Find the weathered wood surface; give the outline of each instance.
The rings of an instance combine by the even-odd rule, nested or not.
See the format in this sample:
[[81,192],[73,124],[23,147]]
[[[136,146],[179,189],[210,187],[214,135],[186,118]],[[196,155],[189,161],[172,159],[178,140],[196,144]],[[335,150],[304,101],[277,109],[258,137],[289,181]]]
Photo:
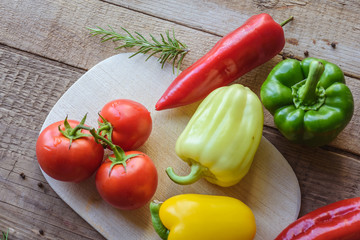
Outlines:
[[[161,201],[175,195],[190,193],[231,196],[240,199],[251,208],[256,218],[257,232],[255,240],[265,240],[276,237],[279,232],[298,217],[301,200],[300,188],[297,178],[288,162],[280,153],[266,138],[262,138],[253,161],[251,169],[244,179],[238,184],[232,187],[218,187],[203,180],[187,186],[181,186],[170,181],[165,171],[166,167],[172,166],[179,175],[186,175],[190,169],[184,162],[179,160],[174,151],[176,141],[196,109],[197,103],[188,106],[170,111],[156,111],[153,107],[160,96],[175,76],[169,63],[162,69],[158,67],[158,60],[150,59],[145,62],[146,56],[136,56],[130,59],[131,53],[121,53],[102,61],[92,68],[64,93],[52,109],[43,124],[42,129],[54,122],[62,120],[66,114],[73,119],[81,119],[85,113],[88,113],[86,121],[90,126],[96,126],[97,120],[97,113],[106,103],[119,97],[134,100],[143,104],[150,111],[153,122],[151,135],[147,141],[139,150],[149,156],[153,161],[158,171],[158,187],[153,198]],[[102,200],[96,190],[94,178],[80,183],[63,183],[55,180],[45,174],[45,178],[53,189],[70,207],[87,221],[104,236],[109,239],[116,239],[121,234],[124,239],[134,240],[141,239],[157,239],[157,235],[153,228],[148,207],[144,207],[130,212],[117,211]]]
[[[290,163],[299,179],[302,195],[301,215],[323,205],[339,200],[360,195],[358,181],[360,177],[360,57],[360,5],[358,0],[316,1],[301,0],[255,1],[185,1],[96,1],[92,0],[56,1],[43,0],[25,1],[3,0],[0,5],[0,135],[0,230],[9,229],[10,239],[102,239],[102,237],[57,196],[47,184],[37,165],[34,147],[40,127],[51,108],[66,90],[88,69],[100,61],[117,53],[113,49],[116,45],[110,42],[101,44],[98,38],[90,37],[85,27],[112,25],[117,30],[122,26],[131,31],[139,31],[145,35],[149,33],[159,34],[168,29],[175,29],[177,38],[187,43],[191,51],[187,56],[183,68],[187,67],[213,46],[220,37],[237,27],[250,16],[262,12],[270,13],[278,23],[292,14],[296,19],[284,27],[287,40],[283,53],[301,59],[305,50],[309,51],[310,56],[324,58],[340,65],[345,72],[346,78],[355,98],[355,114],[349,125],[334,142],[325,147],[310,149],[292,144],[285,140],[274,127],[271,117],[266,111],[264,136],[272,142]],[[272,67],[281,60],[279,56],[241,78],[239,82],[248,86],[258,93],[261,84]],[[336,43],[336,48],[330,47],[332,42]],[[20,173],[24,173],[25,179],[21,178]]]
[[[44,237],[48,239],[101,239],[101,235],[94,230],[59,198],[47,184],[37,164],[35,152],[35,143],[43,121],[58,99],[84,71],[77,69],[7,47],[1,46],[0,51],[1,86],[0,131],[1,138],[0,145],[0,154],[1,158],[0,171],[0,230],[10,229],[10,239],[34,239],[41,238],[40,230],[44,230]],[[23,173],[24,179],[19,175]]]

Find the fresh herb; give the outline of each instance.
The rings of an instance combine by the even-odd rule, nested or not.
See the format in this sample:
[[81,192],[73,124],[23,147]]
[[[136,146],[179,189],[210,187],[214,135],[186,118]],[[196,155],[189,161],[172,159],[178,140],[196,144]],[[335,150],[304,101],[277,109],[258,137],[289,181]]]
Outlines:
[[9,230],[8,229],[6,233],[1,231],[2,238],[0,239],[3,240],[7,240],[8,238],[8,234]]
[[100,27],[94,28],[88,28],[92,36],[96,36],[100,35],[103,42],[110,40],[114,42],[121,41],[125,43],[114,49],[140,47],[130,58],[140,53],[144,54],[151,53],[146,60],[158,53],[160,54],[159,61],[162,65],[162,69],[166,61],[172,62],[173,73],[176,65],[178,71],[185,56],[189,51],[184,43],[182,43],[175,38],[175,34],[174,29],[171,37],[169,31],[166,31],[166,36],[160,34],[161,40],[157,40],[153,35],[149,34],[152,40],[152,41],[147,40],[144,36],[137,32],[133,36],[129,31],[122,27],[121,29],[126,33],[125,35],[115,32],[111,26],[108,26],[109,30],[104,29]]

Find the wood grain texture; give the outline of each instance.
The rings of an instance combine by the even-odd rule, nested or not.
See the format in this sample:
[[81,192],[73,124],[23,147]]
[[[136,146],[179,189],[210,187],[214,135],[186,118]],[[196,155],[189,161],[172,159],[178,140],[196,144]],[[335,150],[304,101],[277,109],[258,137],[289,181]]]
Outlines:
[[[31,196],[44,192],[40,197],[52,199],[57,196],[43,178],[41,173],[36,164],[33,141],[37,135],[43,120],[58,99],[50,89],[41,93],[49,102],[43,107],[36,110],[22,123],[18,123],[17,127],[11,128],[9,124],[1,125],[2,136],[8,136],[1,141],[1,160],[2,164],[0,168],[0,196],[6,196],[12,191],[6,202],[1,201],[1,211],[4,215],[0,221],[0,229],[6,229],[10,227],[11,236],[15,239],[35,239],[44,237],[38,234],[39,229],[44,229],[46,239],[53,239],[56,234],[59,239],[64,239],[61,231],[78,231],[70,220],[59,220],[57,214],[64,212],[64,215],[68,215],[78,221],[79,217],[66,207],[66,204],[62,204],[61,211],[50,210],[59,207],[58,205],[52,206],[53,200],[38,200],[42,207],[36,206],[32,200],[21,196],[27,195]],[[360,195],[359,189],[356,183],[359,176],[360,162],[358,156],[346,156],[322,149],[317,149],[313,156],[313,150],[290,144],[274,130],[265,127],[264,135],[276,146],[289,162],[297,174],[303,195],[300,216],[322,205],[345,198]],[[3,47],[1,54],[1,72],[10,69],[18,71],[25,69],[28,73],[23,75],[38,74],[38,83],[42,81],[48,83],[59,81],[58,74],[69,80],[71,85],[84,71],[79,70],[75,71],[67,66],[50,61]],[[5,112],[19,112],[18,114],[6,115],[14,125],[16,117],[21,117],[21,106],[6,106],[2,103],[1,113],[3,117]],[[15,85],[10,89],[21,94],[21,89],[25,89],[26,84],[33,84],[19,77]],[[21,141],[13,132],[22,134],[21,142],[27,144],[26,152],[32,152],[32,154],[27,153],[28,157],[24,158],[25,152],[23,148],[9,145],[12,138],[14,143]],[[34,131],[26,131],[25,126],[32,127],[25,122],[38,117]],[[51,224],[46,224],[48,212],[53,212],[56,221]],[[90,239],[102,239],[92,230],[87,230]],[[34,210],[43,209],[40,215],[31,211],[26,211],[28,207]],[[14,75],[9,75],[5,78],[15,83]],[[24,233],[22,229],[32,227],[32,231]],[[19,174],[25,172],[26,179],[22,180]],[[38,182],[44,183],[44,189],[39,189]],[[22,190],[29,189],[22,195],[20,190],[16,190],[16,186]],[[72,239],[83,239],[83,237],[74,235]],[[37,216],[38,221],[35,225],[33,214]],[[1,91],[1,95],[7,93],[10,88],[5,91]],[[21,131],[16,130],[18,126],[23,126]],[[44,112],[41,121],[39,116]],[[27,111],[32,112],[32,106]],[[7,119],[2,118],[2,123]],[[16,199],[16,204],[11,203]],[[1,79],[5,79],[3,73]],[[63,87],[61,91],[67,90]],[[22,155],[16,152],[23,152]]]
[[[263,12],[267,13],[273,16],[274,20],[280,23],[293,15],[295,20],[284,27],[286,42],[283,53],[299,58],[304,58],[304,51],[308,51],[310,56],[327,59],[332,62],[340,62],[340,67],[347,73],[360,79],[360,73],[358,67],[360,64],[360,43],[358,40],[360,37],[360,16],[356,9],[360,8],[360,3],[356,0],[345,1],[343,0],[329,1],[323,0],[318,1],[300,0],[295,1],[279,0],[262,1],[258,0],[232,1],[199,1],[183,0],[179,1],[175,0],[168,1],[154,0],[150,6],[148,1],[131,0],[126,2],[118,0],[105,0],[119,6],[138,11],[142,13],[163,18],[176,23],[182,25],[203,31],[219,36],[223,36],[237,28],[253,15]],[[331,47],[331,43],[336,43],[336,48]]]
[[[267,3],[260,1],[245,1],[240,4],[232,4],[224,2],[210,3],[201,2],[197,4],[190,1],[168,1],[163,4],[155,0],[150,6],[146,1],[129,1],[125,2],[115,1],[110,4],[105,2],[76,0],[71,2],[55,1],[7,1],[6,5],[3,9],[4,34],[0,36],[1,43],[50,58],[83,69],[88,69],[102,60],[120,52],[114,50],[115,44],[110,42],[101,44],[98,38],[90,37],[89,32],[85,27],[105,26],[110,25],[119,32],[122,26],[132,32],[138,31],[145,35],[150,33],[159,34],[168,29],[174,29],[179,40],[186,42],[191,50],[185,59],[183,69],[194,62],[209,50],[223,35],[239,26],[239,22],[244,22],[250,15],[262,12],[268,12],[273,15],[275,19],[284,19],[288,16],[297,14],[306,16],[300,18],[286,26],[286,31],[290,34],[299,34],[313,45],[313,39],[305,34],[317,34],[314,42],[321,46],[315,46],[316,51],[326,55],[312,54],[310,48],[302,46],[307,49],[312,57],[323,57],[340,65],[348,76],[347,80],[355,99],[355,111],[353,119],[348,126],[338,138],[329,145],[356,154],[360,154],[360,149],[357,145],[360,140],[360,124],[359,120],[360,106],[356,104],[359,100],[360,90],[358,60],[360,31],[356,30],[356,23],[359,16],[354,12],[350,6],[357,6],[357,1],[344,3],[340,17],[333,18],[333,14],[338,14],[340,3],[335,1],[327,4],[323,0],[304,4],[300,1],[291,1],[287,2],[271,1]],[[258,94],[261,85],[272,68],[282,59],[278,56],[237,80]],[[332,28],[322,26],[330,22],[336,26],[343,25],[346,30],[341,36],[345,36],[341,40],[348,52],[339,52],[341,43],[334,49],[327,43],[321,43],[322,34],[326,34],[327,38],[332,38],[337,31]],[[310,22],[310,16],[319,16],[317,12],[325,8],[329,10],[328,14],[322,13],[329,19],[316,19],[316,24]],[[272,116],[267,112],[265,116],[265,125],[274,127]],[[297,46],[287,44],[284,51],[300,51]],[[350,16],[349,22],[355,20],[355,25],[350,25],[343,22]],[[193,23],[200,23],[210,29],[196,27]],[[178,20],[182,15],[183,21],[180,26]],[[349,30],[347,26],[355,26],[355,30]],[[300,37],[290,35],[289,39],[295,39]],[[301,54],[290,53],[300,58]],[[189,16],[193,16],[194,20],[189,20]],[[219,21],[219,17],[227,21]],[[214,36],[213,32],[221,33]]]
[[[0,86],[0,121],[0,138],[0,214],[0,230],[9,229],[10,239],[35,239],[43,237],[47,239],[102,239],[101,235],[91,227],[60,199],[47,183],[38,166],[35,154],[35,143],[43,121],[52,107],[63,93],[84,71],[77,70],[63,64],[59,64],[5,47],[0,46]],[[39,233],[40,229],[44,231],[44,237]],[[25,175],[24,179],[20,176],[21,172]]]
[[334,149],[325,147],[315,149],[291,144],[281,136],[279,136],[277,131],[269,130],[264,130],[264,136],[271,141],[274,145],[284,156],[288,161],[296,174],[299,181],[302,194],[302,204],[299,216],[301,216],[317,208],[342,199],[360,196],[360,188],[358,182],[360,175],[360,157],[356,155],[334,152]]
[[[91,37],[86,27],[92,27],[99,26],[106,27],[109,25],[119,30],[121,26],[126,28],[132,32],[138,31],[147,37],[150,32],[156,36],[172,28],[177,32],[177,37],[182,40],[192,39],[196,45],[192,46],[191,54],[194,60],[198,58],[213,45],[220,37],[205,33],[157,18],[110,4],[95,0],[55,1],[46,0],[20,1],[5,0],[3,6],[0,10],[3,17],[2,22],[4,26],[3,34],[0,37],[0,41],[2,44],[21,49],[80,68],[88,69],[102,60],[115,54],[114,48],[117,44],[101,44],[100,39]],[[190,64],[191,58],[185,61]],[[124,48],[123,52],[129,51]]]
[[[131,31],[159,34],[168,29],[174,28],[179,39],[187,43],[192,50],[186,58],[183,68],[187,67],[213,46],[221,37],[255,13],[268,12],[279,22],[290,14],[295,16],[295,21],[285,27],[287,42],[283,53],[303,58],[303,51],[308,50],[310,56],[331,59],[345,70],[346,78],[355,98],[355,115],[345,131],[331,144],[322,148],[310,149],[292,144],[285,140],[274,127],[270,116],[266,112],[265,121],[264,136],[272,142],[285,157],[293,168],[299,180],[302,193],[301,215],[329,203],[345,198],[360,196],[358,182],[360,177],[359,110],[359,31],[359,1],[326,0],[314,1],[303,0],[237,1],[200,1],[192,2],[184,0],[175,2],[171,1],[105,1],[86,0],[66,1],[60,0],[48,1],[3,0],[0,5],[0,51],[0,132],[2,137],[0,143],[0,231],[10,228],[10,239],[103,239],[100,235],[58,198],[56,194],[46,182],[35,163],[34,143],[42,122],[54,104],[72,83],[88,69],[100,61],[119,52],[112,49],[117,45],[109,42],[101,44],[98,39],[89,36],[85,26],[105,26],[109,24],[118,30],[122,25]],[[241,78],[240,82],[257,91],[270,70],[282,57],[278,57]],[[25,181],[18,175],[22,172],[26,175]],[[36,185],[40,182],[45,186],[42,190]],[[330,46],[332,40],[337,44],[335,49]],[[40,229],[44,230],[44,236],[39,233]]]

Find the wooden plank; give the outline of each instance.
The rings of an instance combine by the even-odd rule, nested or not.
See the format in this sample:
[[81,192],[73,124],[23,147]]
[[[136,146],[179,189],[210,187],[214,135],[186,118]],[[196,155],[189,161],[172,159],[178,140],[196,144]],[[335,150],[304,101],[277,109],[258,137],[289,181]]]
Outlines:
[[[0,155],[1,159],[0,172],[0,230],[10,229],[11,239],[37,239],[42,237],[39,232],[41,228],[45,233],[45,237],[49,239],[102,239],[102,236],[91,227],[59,198],[46,182],[37,164],[35,153],[35,142],[45,117],[55,103],[65,90],[82,74],[84,70],[76,70],[72,67],[57,63],[5,47],[0,46],[0,70],[1,74],[0,81],[1,86],[0,91],[0,132],[1,136],[0,145]],[[24,173],[25,178],[20,177],[20,173]]]
[[[234,4],[225,1],[220,4],[212,2],[199,2],[205,10],[211,3],[213,15],[199,15],[201,24],[194,27],[194,23],[188,23],[181,27],[168,16],[177,16],[177,8],[182,9],[183,19],[189,18],[189,21],[200,22],[196,18],[190,18],[188,12],[198,13],[194,7],[175,7],[170,11],[155,7],[155,13],[133,8],[132,1],[122,7],[95,1],[15,1],[5,0],[0,7],[2,28],[0,36],[0,43],[13,47],[9,48],[1,46],[0,65],[0,119],[3,124],[0,127],[1,136],[6,136],[0,142],[0,157],[1,161],[0,170],[0,196],[7,195],[7,186],[14,192],[13,197],[17,199],[23,189],[31,196],[41,193],[36,184],[44,181],[41,174],[33,164],[35,160],[33,141],[45,117],[53,105],[66,89],[87,69],[101,60],[114,54],[113,43],[100,44],[97,39],[88,37],[88,32],[82,27],[98,25],[103,26],[109,24],[118,29],[125,22],[132,22],[126,26],[130,31],[139,30],[144,33],[163,33],[165,29],[175,28],[177,35],[193,49],[186,59],[184,67],[188,66],[203,54],[223,35],[245,20],[254,9],[271,13],[276,12],[276,21],[286,18],[288,13],[296,12],[302,17],[286,27],[287,34],[302,33],[298,35],[287,35],[288,42],[285,48],[298,57],[302,57],[302,50],[308,50],[311,56],[327,55],[339,62],[348,75],[347,80],[353,92],[357,102],[359,102],[358,70],[358,57],[352,60],[354,65],[349,64],[350,56],[358,56],[359,17],[358,12],[359,2],[355,0],[345,1],[328,1],[323,6],[324,1],[250,1],[244,1]],[[325,204],[347,197],[359,196],[359,188],[356,184],[359,178],[359,108],[356,104],[355,116],[348,127],[330,147],[311,149],[304,148],[290,144],[280,136],[277,130],[272,129],[272,118],[267,115],[264,136],[271,140],[291,164],[298,176],[304,194],[302,204],[301,215]],[[0,230],[5,230],[10,227],[11,239],[26,239],[55,238],[60,231],[70,231],[61,236],[67,239],[81,239],[94,233],[94,239],[102,238],[91,230],[80,227],[81,235],[77,235],[78,229],[71,229],[72,221],[65,224],[46,224],[47,218],[44,212],[40,215],[24,210],[25,205],[35,209],[31,203],[16,199],[17,206],[0,201],[0,213],[5,216],[0,219]],[[240,81],[257,91],[259,86],[268,72],[281,58],[275,58],[267,64],[244,77]],[[54,197],[55,193],[45,185],[45,196]],[[328,48],[331,41],[338,41],[337,49]],[[337,26],[349,19],[352,23],[342,28]],[[37,235],[40,227],[44,228],[45,236]],[[23,171],[27,177],[26,181],[22,180],[19,175]],[[157,19],[163,11],[167,17],[163,20]],[[66,64],[60,64],[44,59],[49,58]],[[333,29],[328,25],[326,20],[337,27]],[[299,19],[304,28],[298,29]],[[13,48],[21,49],[26,52],[16,52]],[[317,15],[319,22],[311,23]],[[322,6],[308,10],[308,6]],[[82,220],[75,214],[75,222]],[[147,6],[153,8],[159,1]],[[138,2],[142,9],[145,2]],[[45,204],[51,204],[51,200],[45,200]],[[342,152],[342,150],[354,153],[355,155]],[[43,55],[45,58],[39,58],[34,55]],[[215,31],[207,29],[214,26]],[[325,36],[322,31],[329,31]],[[22,142],[25,147],[19,147]],[[31,91],[25,86],[30,86]]]
[[278,135],[277,131],[266,129],[264,132],[264,136],[276,145],[275,146],[284,156],[288,161],[294,170],[298,178],[302,194],[302,203],[300,211],[300,216],[305,214],[327,204],[347,198],[356,197],[360,195],[360,188],[357,181],[360,177],[360,156],[356,155],[347,155],[330,151],[332,149],[312,148],[302,147],[294,144],[290,144],[283,138]]
[[[9,229],[9,239],[41,239],[42,236],[48,239],[103,239],[103,237],[93,229],[87,226],[87,223],[76,215],[61,199],[57,199],[58,204],[50,204],[49,206],[47,200],[50,198],[45,194],[35,194],[22,186],[9,183],[7,183],[6,191],[2,191],[3,195],[1,196],[6,196],[6,199],[0,198],[0,208],[1,214],[0,223],[1,229],[5,230]],[[20,201],[26,204],[19,204]],[[21,199],[22,200],[14,201],[17,199]],[[31,201],[32,205],[28,203]]]
[[[38,54],[42,54],[48,58],[81,68],[86,69],[94,65],[98,62],[118,52],[113,49],[116,45],[112,43],[99,44],[99,39],[90,37],[84,26],[110,25],[119,30],[123,22],[129,23],[125,27],[131,31],[141,31],[145,36],[149,33],[162,33],[167,29],[174,28],[179,39],[187,43],[192,50],[186,57],[184,68],[199,58],[213,46],[221,37],[153,17],[148,14],[155,14],[155,12],[148,12],[144,14],[111,4],[97,1],[86,1],[86,5],[82,0],[68,2],[48,1],[39,1],[25,2],[20,5],[15,1],[8,1],[4,10],[4,33],[0,38],[1,43]],[[360,124],[359,120],[360,107],[355,104],[356,110],[353,119],[343,133],[329,145],[360,155],[360,150],[356,144],[360,139]],[[258,93],[262,83],[271,69],[280,61],[282,57],[277,57],[242,77],[239,82],[249,87]],[[239,6],[214,4],[210,5],[204,3],[199,5],[192,5],[192,15],[197,15],[201,9],[212,9],[211,13],[217,11],[233,17],[228,11],[243,12],[247,9],[254,9],[253,3],[248,3],[250,7],[240,4]],[[282,18],[289,14],[282,11],[305,11],[300,3],[292,6],[284,7],[284,3],[279,3],[276,8],[271,8],[266,10],[277,11],[275,16]],[[348,81],[356,101],[358,101],[360,92],[359,82],[356,78],[348,77]],[[357,29],[350,37],[342,40],[347,44],[353,42],[356,46],[348,46],[350,55],[355,57],[358,52],[351,48],[357,47],[358,41],[352,37],[357,35]],[[173,16],[177,17],[176,8],[172,10],[166,3],[163,8],[159,8],[157,15],[161,16],[165,12],[170,15],[169,11],[175,11]],[[329,55],[337,58],[336,62],[347,65],[347,55],[338,55],[333,53]],[[210,22],[207,26],[219,26],[215,29],[206,31],[220,31],[225,24]],[[266,113],[265,124],[273,127],[272,117]],[[303,26],[300,33],[308,31],[312,33],[321,31]],[[342,11],[349,11],[349,16],[356,17],[346,3]],[[263,9],[272,5],[259,2],[257,6]],[[315,16],[313,3],[309,3],[310,9],[311,16]],[[329,3],[329,12],[333,11],[337,4]],[[181,5],[181,1],[179,7],[186,14],[185,7],[188,3]],[[136,10],[144,9],[147,5],[143,2]],[[356,70],[347,70],[349,74],[357,75]],[[125,7],[135,8],[131,1]],[[293,25],[289,25],[286,30],[292,32]],[[338,47],[330,51],[339,51],[341,43]],[[350,61],[355,64],[360,58]],[[226,19],[235,25],[234,20]],[[155,1],[154,5],[159,6],[159,2]],[[337,23],[335,19],[330,19],[333,23]],[[333,30],[326,35],[331,36]],[[90,9],[96,9],[94,14]],[[307,18],[298,18],[302,21]],[[239,17],[245,18],[241,13]],[[20,40],[17,36],[23,36]],[[323,48],[320,52],[326,52]],[[59,85],[63,89],[65,85]],[[315,5],[319,7],[323,5]]]
[[[202,31],[205,31],[219,36],[223,36],[237,28],[251,16],[263,12],[267,13],[273,16],[274,20],[280,23],[290,16],[294,16],[295,20],[290,24],[284,28],[287,42],[284,48],[283,52],[288,55],[292,55],[297,58],[304,58],[304,51],[308,51],[310,56],[326,59],[335,63],[338,63],[347,74],[360,78],[360,71],[358,67],[360,64],[360,43],[358,40],[360,37],[360,16],[358,12],[360,5],[358,0],[345,1],[341,0],[331,1],[327,0],[313,1],[304,0],[290,1],[283,0],[277,1],[256,1],[248,0],[239,2],[223,1],[207,1],[203,0],[199,1],[183,0],[179,1],[175,0],[167,1],[155,0],[150,4],[145,0],[140,1],[136,0],[125,1],[115,0],[106,0],[107,2],[146,14],[158,17]],[[331,47],[331,43],[336,43],[336,48]]]
[[[1,123],[14,126],[28,126],[30,130],[39,129],[38,123],[41,123],[55,103],[61,96],[84,71],[72,68],[63,64],[56,64],[44,61],[44,59],[40,60],[32,55],[22,54],[15,53],[4,46],[0,46],[0,59],[1,83],[0,96],[1,116],[0,114]],[[13,117],[18,114],[18,117]]]
[[[39,55],[80,68],[88,69],[100,61],[113,55],[120,51],[114,51],[115,44],[101,44],[100,39],[91,37],[86,27],[105,26],[110,25],[119,30],[121,26],[130,30],[131,32],[138,31],[147,36],[150,32],[159,37],[160,33],[164,34],[165,30],[175,29],[178,39],[188,42],[191,47],[192,51],[188,54],[187,65],[192,61],[199,58],[215,44],[219,37],[182,26],[177,26],[176,24],[110,4],[99,1],[92,0],[86,1],[81,0],[69,1],[54,1],[46,0],[22,1],[20,5],[19,1],[5,0],[0,13],[3,17],[2,23],[4,29],[0,38],[0,43]],[[129,50],[123,49],[124,52]]]
[[[77,69],[7,47],[1,47],[0,58],[1,85],[0,92],[1,96],[0,113],[1,118],[0,133],[4,137],[0,139],[0,150],[1,162],[6,164],[0,164],[0,196],[8,195],[9,190],[12,197],[6,198],[6,202],[0,200],[0,210],[4,217],[0,219],[0,230],[10,229],[12,239],[39,239],[43,237],[37,234],[40,229],[44,230],[46,237],[55,236],[62,231],[72,232],[71,227],[74,222],[81,229],[83,235],[91,236],[95,239],[101,239],[100,235],[90,230],[85,230],[85,223],[64,204],[59,203],[59,199],[53,197],[57,195],[45,184],[44,195],[36,184],[40,181],[44,183],[42,175],[37,167],[33,166],[35,159],[33,141],[37,134],[45,117],[59,97],[84,71]],[[359,187],[355,184],[360,176],[359,156],[351,155],[347,156],[342,153],[334,153],[332,148],[310,149],[290,144],[272,128],[265,127],[264,136],[274,143],[279,150],[289,162],[298,176],[303,195],[300,216],[323,205],[347,197],[354,197],[359,195]],[[43,209],[50,208],[54,200],[57,206],[73,218],[64,220],[60,217],[59,224],[55,223],[56,217],[64,215],[56,210],[52,216],[51,224],[45,224],[49,212]],[[35,203],[18,197],[24,190],[28,196],[36,196],[40,194],[41,198],[36,198],[42,207],[41,214],[37,215],[33,212],[26,212],[24,207],[36,210]],[[31,85],[39,94],[27,95],[26,85]],[[39,106],[24,103],[26,98],[31,102],[37,102]],[[19,175],[22,171],[28,177],[23,181]],[[79,235],[72,235],[70,239],[84,239]],[[263,66],[260,72],[267,71],[271,66]],[[19,96],[24,105],[15,103]],[[250,76],[256,82],[256,75],[254,71]],[[23,143],[25,148],[18,146],[19,141]],[[18,94],[17,95],[9,93],[10,89]],[[24,127],[33,128],[30,132]],[[46,99],[46,101],[40,101],[40,97]],[[14,199],[15,205],[9,205]],[[5,94],[9,94],[4,101],[4,99]],[[8,70],[12,74],[5,74]],[[30,77],[37,74],[39,77]],[[20,122],[17,118],[23,118]],[[32,228],[32,231],[24,230]],[[66,232],[64,236],[70,236]]]

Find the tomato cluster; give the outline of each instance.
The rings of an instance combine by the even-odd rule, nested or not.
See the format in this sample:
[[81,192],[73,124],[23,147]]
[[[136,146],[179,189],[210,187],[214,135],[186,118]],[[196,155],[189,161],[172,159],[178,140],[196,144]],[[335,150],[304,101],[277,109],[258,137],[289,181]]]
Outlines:
[[[49,176],[59,181],[78,182],[85,180],[96,172],[95,181],[96,187],[101,197],[110,204],[117,208],[127,210],[139,208],[146,204],[153,196],[157,188],[158,176],[156,168],[150,157],[136,149],[145,143],[150,135],[152,128],[152,120],[149,112],[141,103],[126,99],[117,99],[106,104],[99,113],[99,126],[97,130],[84,124],[86,115],[81,122],[74,120],[65,120],[54,123],[45,128],[39,135],[36,145],[36,154],[41,169]],[[104,160],[104,147],[110,148],[114,152]]]

